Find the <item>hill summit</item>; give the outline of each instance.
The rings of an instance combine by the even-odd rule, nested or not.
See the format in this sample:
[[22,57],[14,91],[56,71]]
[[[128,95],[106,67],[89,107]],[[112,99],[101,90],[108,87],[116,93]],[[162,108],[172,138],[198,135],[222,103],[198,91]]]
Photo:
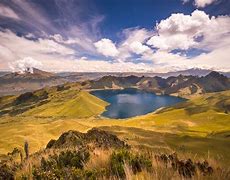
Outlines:
[[58,140],[50,140],[46,148],[62,148],[79,147],[83,147],[90,144],[92,147],[92,144],[96,147],[112,148],[110,147],[118,148],[122,148],[126,147],[125,142],[120,140],[117,136],[100,129],[96,128],[92,128],[92,129],[87,132],[88,133],[83,133],[76,131],[71,130],[62,134],[59,138]]
[[33,67],[31,68],[27,67],[29,68],[27,68],[23,71],[11,73],[10,74],[6,74],[6,75],[2,77],[5,78],[10,78],[8,79],[13,78],[35,78],[37,79],[42,78],[46,78],[53,77],[56,75],[53,73],[44,71]]

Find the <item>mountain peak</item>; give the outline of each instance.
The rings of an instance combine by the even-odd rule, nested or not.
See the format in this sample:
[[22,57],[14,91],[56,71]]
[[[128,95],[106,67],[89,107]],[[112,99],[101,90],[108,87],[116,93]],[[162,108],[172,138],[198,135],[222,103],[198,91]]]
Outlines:
[[220,72],[213,71],[211,72],[204,77],[215,77],[213,78],[225,77],[225,76],[219,73]]
[[3,78],[6,79],[13,78],[17,78],[18,80],[18,78],[22,79],[27,78],[33,78],[31,79],[36,78],[34,79],[41,78],[47,78],[55,76],[56,75],[50,72],[47,72],[36,68],[30,67],[32,68],[27,68],[22,72],[16,72],[4,75]]
[[53,76],[54,76],[54,74],[50,72],[45,71],[35,68],[33,68],[33,74],[44,76],[48,77]]

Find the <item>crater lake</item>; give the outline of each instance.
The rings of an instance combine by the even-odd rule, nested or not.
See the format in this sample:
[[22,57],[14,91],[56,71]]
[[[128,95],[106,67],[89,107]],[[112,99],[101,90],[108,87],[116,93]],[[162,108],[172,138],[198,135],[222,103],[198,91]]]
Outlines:
[[156,95],[155,93],[147,92],[142,90],[131,88],[126,88],[128,89],[116,90],[99,90],[91,91],[91,94],[111,104],[106,107],[106,111],[103,112],[102,115],[103,116],[110,118],[122,119],[146,114],[154,111],[162,107],[166,107],[181,102],[185,101],[186,99],[181,98],[167,95]]

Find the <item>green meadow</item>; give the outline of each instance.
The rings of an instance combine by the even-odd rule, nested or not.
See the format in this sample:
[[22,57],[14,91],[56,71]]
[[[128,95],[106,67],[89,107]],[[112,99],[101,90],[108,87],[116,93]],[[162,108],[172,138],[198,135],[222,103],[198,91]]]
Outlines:
[[[175,151],[196,156],[207,158],[211,157],[221,163],[229,163],[230,157],[229,153],[230,141],[230,91],[226,91],[208,94],[192,97],[187,101],[170,107],[163,108],[151,113],[141,116],[121,120],[117,119],[110,119],[100,116],[105,109],[108,103],[92,95],[88,92],[81,89],[80,85],[72,84],[67,84],[60,90],[55,87],[38,90],[29,95],[24,101],[20,102],[17,96],[9,96],[0,98],[1,105],[0,106],[0,153],[4,154],[13,150],[14,147],[22,148],[26,139],[29,143],[30,151],[34,152],[45,147],[50,139],[56,139],[64,132],[70,130],[75,130],[85,132],[93,127],[98,127],[112,132],[130,144],[137,147],[150,148],[156,151]],[[44,98],[37,98],[44,96]]]

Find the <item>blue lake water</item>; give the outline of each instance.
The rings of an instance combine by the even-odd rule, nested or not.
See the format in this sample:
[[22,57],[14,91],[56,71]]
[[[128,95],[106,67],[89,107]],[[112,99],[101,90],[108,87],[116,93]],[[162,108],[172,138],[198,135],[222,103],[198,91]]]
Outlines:
[[106,117],[113,118],[120,118],[118,119],[126,118],[149,113],[161,107],[164,107],[172,105],[186,100],[182,98],[165,95],[156,95],[156,94],[140,90],[131,88],[127,89],[119,90],[101,90],[93,91],[90,93],[101,99],[106,101],[110,103],[110,105],[106,107],[106,111],[101,114]]

